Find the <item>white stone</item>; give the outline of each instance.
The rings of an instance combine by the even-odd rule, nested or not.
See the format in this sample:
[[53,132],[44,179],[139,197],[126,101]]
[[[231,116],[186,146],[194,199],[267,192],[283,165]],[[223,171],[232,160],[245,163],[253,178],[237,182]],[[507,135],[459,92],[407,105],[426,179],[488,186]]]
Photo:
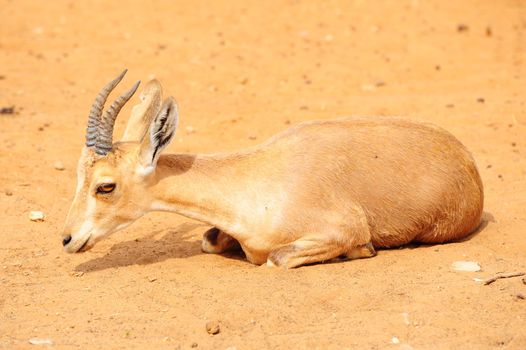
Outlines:
[[45,217],[44,213],[40,211],[31,211],[29,215],[30,220],[33,221],[44,221],[44,217]]
[[29,343],[33,345],[52,345],[53,343],[51,339],[34,338],[30,338],[32,339],[29,339]]
[[454,261],[451,266],[453,270],[457,271],[470,272],[476,272],[481,270],[481,269],[480,265],[476,262],[472,261]]
[[54,166],[55,169],[61,171],[65,169],[65,168],[64,164],[60,161],[56,161],[53,166]]

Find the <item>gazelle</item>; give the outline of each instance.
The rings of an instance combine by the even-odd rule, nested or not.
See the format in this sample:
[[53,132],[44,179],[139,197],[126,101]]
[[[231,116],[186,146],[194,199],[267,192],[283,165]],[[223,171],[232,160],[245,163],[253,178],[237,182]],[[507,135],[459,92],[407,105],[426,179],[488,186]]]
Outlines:
[[376,247],[396,247],[410,242],[441,243],[460,239],[476,229],[480,221],[483,205],[483,187],[474,160],[464,146],[452,135],[432,125],[393,118],[355,118],[301,123],[273,137],[262,144],[239,152],[204,155],[197,154],[160,154],[174,137],[178,122],[178,111],[173,97],[162,101],[161,85],[155,80],[149,82],[140,96],[141,102],[134,108],[121,141],[112,143],[114,121],[120,110],[137,89],[138,83],[113,103],[102,116],[103,106],[109,94],[125,75],[125,71],[99,92],[89,115],[86,143],[78,163],[76,193],[65,224],[63,242],[66,251],[70,253],[88,250],[101,238],[123,228],[149,211],[170,211],[213,225],[203,236],[202,248],[205,252],[220,253],[241,247],[250,263],[290,268],[340,257],[361,258],[374,256]]

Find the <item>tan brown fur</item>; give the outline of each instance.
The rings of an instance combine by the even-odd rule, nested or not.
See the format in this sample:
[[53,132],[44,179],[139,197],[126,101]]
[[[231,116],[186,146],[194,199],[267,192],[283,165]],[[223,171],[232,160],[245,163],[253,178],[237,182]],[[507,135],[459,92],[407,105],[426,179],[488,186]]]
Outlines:
[[233,247],[238,242],[252,263],[292,267],[329,260],[343,255],[352,258],[375,256],[374,247],[396,247],[410,242],[441,243],[460,239],[474,230],[479,224],[483,206],[483,188],[474,160],[464,146],[448,132],[432,125],[395,118],[348,118],[335,120],[302,123],[275,136],[263,144],[240,152],[210,155],[161,155],[153,172],[144,176],[138,169],[144,142],[116,143],[112,152],[106,157],[85,162],[86,183],[94,183],[99,172],[112,174],[119,190],[117,199],[105,200],[95,199],[97,210],[105,223],[112,217],[131,222],[146,212],[156,210],[172,211],[211,224],[220,231],[205,234],[203,250],[219,253]]

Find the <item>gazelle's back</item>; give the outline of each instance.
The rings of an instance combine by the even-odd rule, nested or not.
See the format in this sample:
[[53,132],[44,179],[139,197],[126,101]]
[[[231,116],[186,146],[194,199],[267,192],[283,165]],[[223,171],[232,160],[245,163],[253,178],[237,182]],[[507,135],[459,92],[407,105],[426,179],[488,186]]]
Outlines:
[[[287,204],[282,206],[282,216],[288,219],[297,217],[290,225],[312,224],[313,215],[337,216],[347,212],[348,206],[358,203],[365,211],[371,232],[373,243],[377,246],[396,246],[415,240],[431,243],[454,240],[466,235],[478,226],[483,207],[483,193],[481,180],[472,157],[463,145],[451,134],[432,125],[393,118],[351,118],[327,121],[302,123],[276,136],[259,147],[258,158],[267,160],[269,169],[259,173],[262,178],[272,179],[280,191],[286,191]],[[310,220],[303,220],[307,214]]]

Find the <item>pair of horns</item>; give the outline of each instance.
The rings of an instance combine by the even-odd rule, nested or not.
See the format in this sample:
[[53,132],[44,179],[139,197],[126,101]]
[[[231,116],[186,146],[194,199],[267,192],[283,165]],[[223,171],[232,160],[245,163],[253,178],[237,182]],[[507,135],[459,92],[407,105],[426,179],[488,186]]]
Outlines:
[[123,78],[127,71],[126,69],[120,75],[110,82],[100,91],[91,108],[89,115],[86,136],[86,147],[95,147],[95,152],[102,156],[106,155],[111,151],[113,142],[113,130],[116,118],[121,109],[136,91],[141,81],[138,81],[127,91],[115,100],[106,111],[102,114],[105,102],[112,91],[119,83]]

